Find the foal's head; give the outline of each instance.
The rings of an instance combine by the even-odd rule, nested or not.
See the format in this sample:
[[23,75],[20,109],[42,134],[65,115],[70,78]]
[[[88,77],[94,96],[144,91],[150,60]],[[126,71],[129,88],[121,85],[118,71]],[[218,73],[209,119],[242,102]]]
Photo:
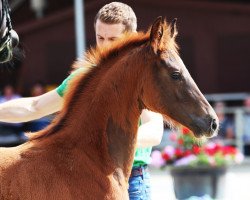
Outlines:
[[147,52],[151,56],[144,56],[148,58],[145,62],[147,63],[147,80],[144,81],[142,88],[142,93],[141,100],[148,109],[164,114],[167,118],[171,118],[173,121],[178,122],[192,130],[195,136],[199,137],[203,136],[210,137],[217,134],[218,128],[218,119],[214,111],[200,91],[195,83],[189,73],[177,52],[177,47],[175,41],[175,37],[177,33],[176,28],[176,19],[171,24],[167,24],[160,16],[153,24],[150,32],[149,49]]

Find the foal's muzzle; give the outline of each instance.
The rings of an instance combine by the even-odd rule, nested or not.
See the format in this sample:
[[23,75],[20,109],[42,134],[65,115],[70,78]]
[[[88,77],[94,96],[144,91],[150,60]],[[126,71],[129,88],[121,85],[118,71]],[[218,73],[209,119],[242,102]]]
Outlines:
[[210,138],[216,136],[218,134],[219,124],[218,119],[211,116],[207,116],[204,118],[197,118],[196,117],[195,122],[192,127],[193,127],[194,131],[193,131],[195,136],[199,138],[200,137],[204,136],[208,138]]

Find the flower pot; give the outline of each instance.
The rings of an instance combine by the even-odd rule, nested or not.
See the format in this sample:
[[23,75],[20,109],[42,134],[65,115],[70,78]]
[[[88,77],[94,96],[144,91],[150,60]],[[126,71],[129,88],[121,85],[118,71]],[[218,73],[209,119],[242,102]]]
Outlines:
[[186,167],[174,167],[170,169],[170,172],[172,176],[176,198],[180,200],[190,198],[188,197],[194,196],[201,197],[205,195],[209,195],[212,198],[218,199],[222,199],[223,197],[225,182],[226,167],[190,167],[184,166]]

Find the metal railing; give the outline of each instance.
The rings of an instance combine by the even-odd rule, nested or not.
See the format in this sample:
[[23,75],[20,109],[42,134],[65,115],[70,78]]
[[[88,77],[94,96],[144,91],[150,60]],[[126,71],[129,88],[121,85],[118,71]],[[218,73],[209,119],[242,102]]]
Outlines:
[[[224,110],[224,114],[228,115],[233,115],[234,119],[235,133],[235,139],[226,139],[222,141],[226,143],[227,144],[234,144],[238,149],[239,147],[240,151],[244,153],[244,146],[246,143],[243,138],[244,130],[244,116],[246,112],[246,108],[244,107],[225,107]],[[246,92],[241,92],[243,93],[221,93],[209,94],[205,94],[206,99],[211,103],[222,102],[226,103],[229,102],[241,102],[241,106],[243,103],[250,95],[250,93]],[[250,144],[249,141],[248,144]]]
[[234,116],[235,134],[235,141],[232,140],[231,143],[234,143],[238,149],[242,152],[244,152],[244,144],[246,143],[243,138],[244,130],[244,116],[246,112],[246,109],[243,107],[225,107],[224,110],[224,114],[232,114]]

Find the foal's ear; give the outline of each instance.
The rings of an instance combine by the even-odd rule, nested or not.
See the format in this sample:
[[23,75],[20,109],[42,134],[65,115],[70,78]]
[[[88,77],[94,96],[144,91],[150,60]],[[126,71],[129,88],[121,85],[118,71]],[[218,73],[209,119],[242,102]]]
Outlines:
[[150,39],[150,44],[155,54],[157,54],[158,49],[161,43],[162,38],[164,29],[163,28],[163,19],[160,15],[155,21],[152,26],[151,28]]
[[176,26],[177,18],[174,18],[171,23],[170,25],[171,29],[170,34],[171,38],[174,38],[178,33]]

